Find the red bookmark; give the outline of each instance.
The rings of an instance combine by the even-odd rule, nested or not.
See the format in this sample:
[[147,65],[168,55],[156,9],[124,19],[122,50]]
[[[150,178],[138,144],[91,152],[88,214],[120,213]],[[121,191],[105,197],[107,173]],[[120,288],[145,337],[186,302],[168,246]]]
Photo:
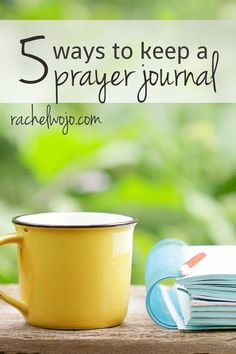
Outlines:
[[180,271],[181,275],[186,276],[188,276],[199,263],[202,259],[206,257],[206,253],[204,252],[200,252],[186,262],[180,267]]

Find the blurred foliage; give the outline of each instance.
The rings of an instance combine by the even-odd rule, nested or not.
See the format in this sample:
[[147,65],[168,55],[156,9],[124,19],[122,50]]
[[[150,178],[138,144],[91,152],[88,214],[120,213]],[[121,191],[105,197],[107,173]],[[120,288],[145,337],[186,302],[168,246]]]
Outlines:
[[90,19],[106,20],[113,19],[162,19],[166,20],[171,19],[214,19],[235,18],[236,8],[236,3],[232,0],[197,0],[149,0],[144,3],[142,0],[102,0],[100,1],[90,0],[6,0],[1,0],[0,7],[1,18],[8,19]]
[[[144,105],[132,104],[80,105],[74,104],[53,106],[54,113],[68,111],[72,114],[95,114],[100,116],[103,124],[91,127],[87,126],[73,127],[67,136],[63,136],[59,129],[53,128],[49,131],[45,128],[19,127],[11,127],[7,118],[11,114],[29,112],[29,105],[0,105],[0,181],[1,185],[0,214],[1,233],[13,231],[10,221],[15,214],[44,211],[103,211],[123,213],[136,216],[139,220],[135,234],[132,283],[143,283],[143,278],[146,256],[151,247],[159,240],[166,237],[176,237],[193,244],[235,243],[236,213],[236,105],[196,104]],[[0,4],[1,18],[8,19],[157,19],[235,18],[236,4],[232,1],[215,0],[203,1],[152,0],[145,3],[141,0],[117,1],[96,1],[2,0]],[[13,282],[17,280],[15,247],[6,246],[0,250],[0,282]],[[36,105],[37,110],[44,110],[44,105]]]

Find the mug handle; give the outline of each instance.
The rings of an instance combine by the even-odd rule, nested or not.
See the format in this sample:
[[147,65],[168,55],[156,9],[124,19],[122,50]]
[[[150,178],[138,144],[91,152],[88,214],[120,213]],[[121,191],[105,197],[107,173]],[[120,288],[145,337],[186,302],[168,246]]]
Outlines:
[[[17,309],[25,316],[27,313],[28,312],[26,304],[23,303],[23,302],[16,299],[8,295],[2,291],[0,289],[0,299],[1,299],[11,305]],[[3,236],[0,237],[0,246],[11,243],[16,243],[19,245],[21,245],[23,240],[23,237],[17,235],[13,233],[14,234],[11,234]]]

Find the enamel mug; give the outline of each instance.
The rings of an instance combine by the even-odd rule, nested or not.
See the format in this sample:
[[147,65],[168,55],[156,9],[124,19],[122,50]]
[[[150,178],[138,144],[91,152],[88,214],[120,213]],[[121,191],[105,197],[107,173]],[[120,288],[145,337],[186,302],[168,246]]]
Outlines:
[[137,220],[128,216],[105,213],[93,213],[77,212],[73,213],[52,213],[32,214],[15,217],[13,221],[17,233],[0,237],[0,245],[17,242],[18,250],[20,301],[0,291],[0,298],[15,307],[22,313],[29,324],[46,328],[65,329],[99,328],[119,325],[124,319],[127,312],[131,271],[133,231]]

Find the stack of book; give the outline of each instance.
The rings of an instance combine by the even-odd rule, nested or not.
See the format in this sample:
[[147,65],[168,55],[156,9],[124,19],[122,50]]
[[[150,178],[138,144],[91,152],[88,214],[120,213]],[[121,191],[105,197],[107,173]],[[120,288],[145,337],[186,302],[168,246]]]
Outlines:
[[[147,309],[150,315],[155,322],[169,328],[177,328],[181,330],[192,330],[236,328],[236,246],[189,246],[179,241],[170,239],[158,243],[150,253],[147,263],[146,272],[147,294]],[[175,284],[171,286],[168,283],[163,285],[163,280],[169,278],[176,278]]]

